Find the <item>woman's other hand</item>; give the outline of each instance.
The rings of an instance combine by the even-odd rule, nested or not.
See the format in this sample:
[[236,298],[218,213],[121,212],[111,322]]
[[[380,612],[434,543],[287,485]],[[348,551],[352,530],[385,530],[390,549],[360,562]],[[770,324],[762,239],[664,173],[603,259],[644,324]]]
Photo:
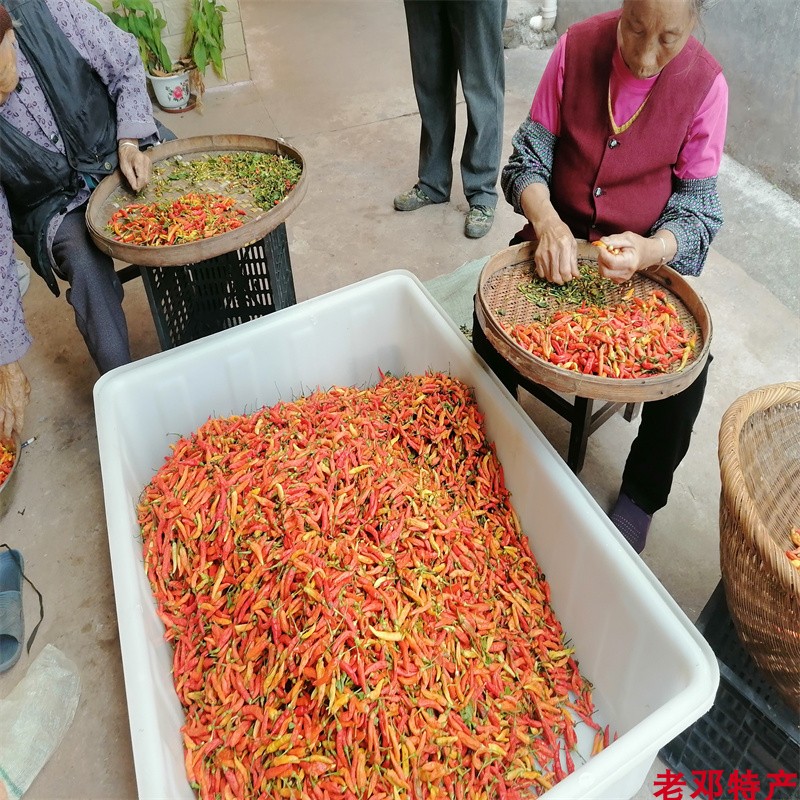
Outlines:
[[118,142],[118,151],[119,167],[131,187],[135,192],[139,192],[146,186],[150,179],[152,170],[152,163],[148,154],[140,151],[137,140],[123,139]]
[[9,439],[14,431],[21,435],[23,426],[25,409],[29,401],[30,385],[18,362],[14,362],[0,367],[0,438]]
[[536,272],[538,276],[556,284],[563,284],[580,275],[577,263],[577,244],[569,228],[561,219],[550,202],[549,189],[544,183],[534,183],[525,188],[520,199],[521,208],[533,227],[538,241],[535,257]]
[[559,219],[545,225],[537,232],[538,243],[535,255],[536,274],[548,281],[561,285],[580,275],[577,260],[577,244],[568,226]]
[[638,271],[666,263],[677,252],[677,244],[672,233],[662,229],[652,237],[644,237],[629,231],[603,237],[598,241],[603,244],[598,249],[598,264],[600,275],[617,283],[622,283],[628,280]]

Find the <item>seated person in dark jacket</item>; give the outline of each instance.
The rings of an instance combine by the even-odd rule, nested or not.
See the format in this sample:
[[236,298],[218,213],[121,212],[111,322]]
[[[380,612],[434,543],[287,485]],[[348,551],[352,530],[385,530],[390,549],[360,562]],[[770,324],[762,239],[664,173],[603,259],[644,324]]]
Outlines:
[[96,248],[88,234],[84,218],[88,198],[99,181],[119,167],[132,188],[138,191],[149,182],[151,159],[139,149],[160,141],[136,40],[84,0],[66,3],[53,0],[3,0],[0,10],[0,437],[20,428],[29,387],[18,362],[32,343],[24,318],[15,266],[14,241],[27,253],[36,272],[59,294],[58,277],[70,284],[65,296],[75,312],[76,324],[100,373],[131,361],[126,321],[122,308],[123,291],[111,258]]

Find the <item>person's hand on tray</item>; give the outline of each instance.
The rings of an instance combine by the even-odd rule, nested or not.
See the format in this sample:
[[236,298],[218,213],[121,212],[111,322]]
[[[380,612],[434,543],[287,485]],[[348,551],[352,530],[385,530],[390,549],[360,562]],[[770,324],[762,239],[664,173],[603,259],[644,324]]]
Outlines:
[[0,440],[10,438],[13,432],[21,434],[23,426],[25,409],[29,401],[30,391],[30,385],[18,361],[4,365],[0,365]]
[[547,281],[561,285],[580,275],[577,260],[577,244],[573,235],[569,228],[562,220],[552,205],[548,187],[540,183],[532,183],[521,193],[520,202],[523,213],[534,229],[538,243],[534,257],[536,274]]
[[676,252],[677,244],[672,233],[666,230],[657,231],[652,237],[644,237],[629,231],[604,237],[592,243],[598,248],[598,268],[601,275],[619,284],[629,280],[636,272],[653,267],[663,266]]
[[152,163],[149,155],[139,150],[138,140],[133,139],[120,139],[118,143],[118,157],[120,170],[127,180],[131,188],[136,192],[141,191],[149,182],[152,172]]
[[540,226],[538,230],[538,244],[535,254],[535,267],[537,276],[550,282],[562,285],[580,275],[577,260],[577,243],[568,226],[556,216],[553,220]]

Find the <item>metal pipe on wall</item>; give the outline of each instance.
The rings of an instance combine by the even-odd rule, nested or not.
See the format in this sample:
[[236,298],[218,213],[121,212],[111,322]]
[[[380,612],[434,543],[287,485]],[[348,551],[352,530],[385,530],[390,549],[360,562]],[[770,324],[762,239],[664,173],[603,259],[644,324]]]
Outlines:
[[542,4],[540,8],[540,13],[532,17],[529,24],[532,29],[536,31],[548,31],[554,28],[557,11],[557,0],[543,0]]

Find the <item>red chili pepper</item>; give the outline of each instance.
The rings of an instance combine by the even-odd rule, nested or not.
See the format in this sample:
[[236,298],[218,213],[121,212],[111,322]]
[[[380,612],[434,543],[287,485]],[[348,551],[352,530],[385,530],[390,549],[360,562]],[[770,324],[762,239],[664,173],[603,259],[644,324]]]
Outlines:
[[246,215],[246,211],[234,207],[236,201],[231,197],[193,192],[174,200],[147,204],[133,204],[117,210],[112,216],[107,226],[118,240],[138,245],[161,246],[190,242],[235,229],[243,224],[240,216]]

